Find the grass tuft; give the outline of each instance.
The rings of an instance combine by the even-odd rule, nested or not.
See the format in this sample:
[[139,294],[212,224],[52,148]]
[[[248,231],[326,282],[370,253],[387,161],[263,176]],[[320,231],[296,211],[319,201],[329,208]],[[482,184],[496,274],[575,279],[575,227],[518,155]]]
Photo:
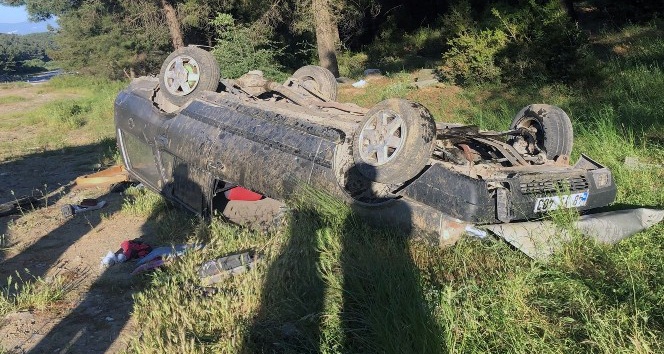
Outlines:
[[11,312],[30,310],[46,310],[58,301],[62,300],[67,293],[72,289],[75,283],[68,281],[63,276],[57,276],[45,279],[40,277],[29,280],[23,280],[17,271],[17,280],[11,276],[7,277],[6,285],[0,288],[0,318]]

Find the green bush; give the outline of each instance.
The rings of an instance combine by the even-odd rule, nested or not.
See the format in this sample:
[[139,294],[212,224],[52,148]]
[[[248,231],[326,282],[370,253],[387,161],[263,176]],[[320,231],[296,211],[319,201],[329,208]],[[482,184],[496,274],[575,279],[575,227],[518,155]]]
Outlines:
[[[447,43],[449,47],[442,57],[443,63],[439,70],[440,75],[443,79],[458,83],[475,83],[524,80],[533,81],[569,80],[576,74],[584,71],[586,48],[587,41],[580,30],[561,6],[559,1],[520,0],[513,4],[502,2],[495,3],[490,10],[482,12],[480,8],[472,8],[467,1],[463,0],[452,6],[448,14],[443,20],[444,30],[455,34]],[[485,13],[476,22],[472,15],[478,13]]]
[[220,66],[222,77],[229,78],[236,78],[251,70],[262,70],[266,76],[275,79],[280,79],[284,78],[283,68],[276,59],[281,53],[266,36],[250,26],[236,23],[231,14],[220,13],[211,22],[217,33],[217,43],[212,52]]
[[440,76],[449,81],[460,83],[470,83],[489,82],[499,80],[501,73],[500,68],[495,65],[497,53],[506,47],[508,40],[506,35],[501,29],[495,30],[484,30],[477,33],[461,33],[459,36],[448,41],[450,48],[443,56],[443,65],[439,68],[438,72]]
[[339,67],[340,75],[344,77],[354,78],[358,78],[362,76],[364,71],[367,67],[368,58],[367,54],[361,53],[357,53],[357,54],[347,51],[340,53],[337,57]]
[[584,70],[585,57],[587,53],[587,40],[580,29],[570,18],[566,11],[560,7],[559,1],[550,0],[541,5],[534,0],[530,0],[517,10],[508,8],[504,10],[492,9],[492,13],[502,27],[509,35],[510,41],[506,48],[498,56],[499,65],[503,70],[505,78],[512,81],[521,79],[546,81],[553,80],[569,81],[579,72]]

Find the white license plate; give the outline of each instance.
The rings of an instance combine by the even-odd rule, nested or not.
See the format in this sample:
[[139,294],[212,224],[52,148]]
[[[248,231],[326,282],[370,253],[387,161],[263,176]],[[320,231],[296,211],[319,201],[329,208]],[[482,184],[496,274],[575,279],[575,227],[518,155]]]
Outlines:
[[564,195],[538,198],[535,203],[534,212],[544,212],[558,209],[563,208],[569,208],[585,206],[587,202],[588,196],[588,191],[584,191],[586,192]]

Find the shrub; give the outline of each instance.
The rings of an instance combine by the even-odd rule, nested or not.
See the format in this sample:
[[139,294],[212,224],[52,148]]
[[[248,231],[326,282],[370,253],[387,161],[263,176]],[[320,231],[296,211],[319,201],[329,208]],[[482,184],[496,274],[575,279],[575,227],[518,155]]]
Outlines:
[[217,33],[217,43],[212,52],[220,66],[222,77],[231,78],[236,78],[251,70],[262,70],[267,77],[278,79],[283,77],[282,67],[278,62],[277,58],[281,51],[275,47],[271,41],[261,32],[250,26],[236,23],[231,14],[220,13],[211,22]]
[[499,67],[495,65],[496,60],[496,56],[506,45],[508,40],[506,35],[501,29],[495,30],[485,30],[474,33],[461,33],[459,36],[448,41],[450,48],[443,56],[443,64],[438,71],[439,75],[446,80],[461,83],[474,83],[495,81],[500,78],[501,71]]
[[340,75],[346,77],[353,78],[357,78],[362,76],[364,71],[367,67],[368,56],[363,53],[359,53],[355,54],[348,51],[340,53],[337,57],[339,67]]
[[553,0],[542,1],[530,0],[521,0],[512,5],[502,2],[497,3],[477,23],[472,17],[472,13],[482,13],[481,9],[471,9],[468,1],[462,0],[452,7],[448,15],[443,20],[444,27],[449,30],[456,31],[454,37],[447,42],[449,48],[443,55],[443,64],[438,70],[443,79],[459,83],[476,83],[497,81],[536,80],[540,81],[559,80],[568,80],[583,69],[587,41],[580,30],[561,6],[559,1]]

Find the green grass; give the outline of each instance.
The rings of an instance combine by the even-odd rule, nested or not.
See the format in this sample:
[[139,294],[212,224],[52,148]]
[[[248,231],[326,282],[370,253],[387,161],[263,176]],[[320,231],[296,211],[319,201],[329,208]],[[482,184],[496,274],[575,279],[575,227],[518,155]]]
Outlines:
[[27,100],[25,97],[17,96],[3,96],[5,97],[0,97],[0,105],[2,105],[14,103],[23,102]]
[[[75,76],[68,75],[57,77],[45,84],[40,86],[37,92],[53,98],[45,103],[35,104],[34,108],[13,112],[5,116],[0,124],[0,131],[24,132],[20,141],[4,141],[0,142],[1,157],[10,158],[22,155],[26,151],[35,150],[46,151],[55,150],[92,141],[99,141],[114,137],[113,116],[113,102],[119,91],[126,83],[99,79],[85,76]],[[5,96],[6,100],[15,96]]]
[[48,279],[40,278],[36,278],[32,280],[23,280],[17,273],[17,277],[16,281],[12,276],[7,277],[6,284],[0,287],[0,318],[11,312],[30,310],[47,310],[56,302],[62,300],[67,293],[74,287],[75,282],[68,281],[59,275]]

